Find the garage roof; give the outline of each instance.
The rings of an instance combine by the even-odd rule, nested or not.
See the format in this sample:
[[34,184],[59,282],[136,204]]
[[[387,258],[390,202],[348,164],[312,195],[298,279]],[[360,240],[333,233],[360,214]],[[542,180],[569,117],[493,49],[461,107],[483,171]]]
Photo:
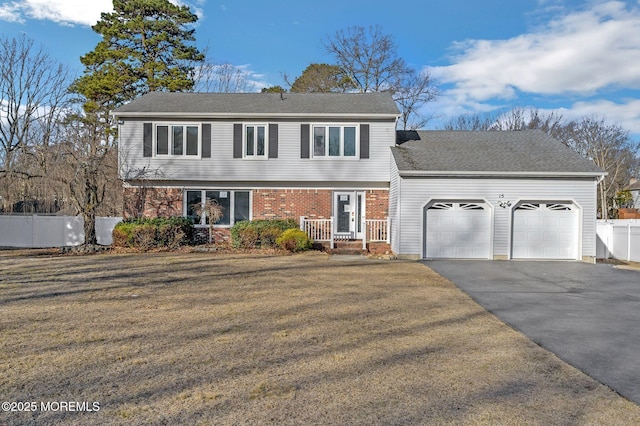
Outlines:
[[506,131],[422,131],[398,131],[397,146],[392,148],[393,156],[401,176],[485,175],[490,176],[508,175],[529,176],[601,176],[607,174],[589,160],[583,158],[560,142],[540,130]]

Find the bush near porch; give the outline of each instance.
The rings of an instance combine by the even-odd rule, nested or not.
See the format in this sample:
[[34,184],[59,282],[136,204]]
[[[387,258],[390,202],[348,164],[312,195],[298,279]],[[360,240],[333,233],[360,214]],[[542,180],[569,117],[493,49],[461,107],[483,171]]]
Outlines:
[[231,229],[231,239],[233,248],[274,248],[278,247],[277,240],[287,229],[298,229],[298,223],[293,219],[274,219],[272,220],[258,220],[237,222]]

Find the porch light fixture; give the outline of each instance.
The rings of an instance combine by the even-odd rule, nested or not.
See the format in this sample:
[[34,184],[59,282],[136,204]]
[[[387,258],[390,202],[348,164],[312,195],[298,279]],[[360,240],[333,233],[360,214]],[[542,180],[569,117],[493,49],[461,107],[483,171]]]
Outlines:
[[506,208],[511,206],[511,202],[507,200],[508,201],[498,201],[498,205],[503,208]]

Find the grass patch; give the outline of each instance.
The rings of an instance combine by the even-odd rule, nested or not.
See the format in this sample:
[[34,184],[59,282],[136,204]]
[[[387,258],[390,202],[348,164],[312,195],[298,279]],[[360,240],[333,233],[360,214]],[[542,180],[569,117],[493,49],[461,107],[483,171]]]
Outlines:
[[322,253],[312,252],[291,256],[188,253],[108,254],[78,257],[13,256],[4,252],[0,257],[0,386],[7,401],[100,401],[100,412],[0,413],[0,424],[224,424],[640,424],[640,408],[555,357],[490,315],[448,281],[419,263],[400,261],[332,261]]

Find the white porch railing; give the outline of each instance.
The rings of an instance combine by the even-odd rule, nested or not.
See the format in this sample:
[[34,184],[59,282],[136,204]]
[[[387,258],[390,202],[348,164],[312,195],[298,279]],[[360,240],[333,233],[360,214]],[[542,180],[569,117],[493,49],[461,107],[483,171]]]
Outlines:
[[300,218],[300,229],[304,231],[313,241],[330,241],[330,248],[334,249],[334,237],[333,239],[334,220],[333,216],[328,219],[308,219],[302,215]]
[[[328,219],[310,219],[300,216],[300,229],[304,231],[313,241],[326,241],[330,242],[330,248],[333,249],[335,240],[343,239],[345,237],[337,236],[334,231],[334,218],[333,216]],[[364,219],[362,232],[365,238],[362,239],[363,247],[366,251],[366,246],[367,242],[383,242],[390,243],[390,218],[385,219]]]

